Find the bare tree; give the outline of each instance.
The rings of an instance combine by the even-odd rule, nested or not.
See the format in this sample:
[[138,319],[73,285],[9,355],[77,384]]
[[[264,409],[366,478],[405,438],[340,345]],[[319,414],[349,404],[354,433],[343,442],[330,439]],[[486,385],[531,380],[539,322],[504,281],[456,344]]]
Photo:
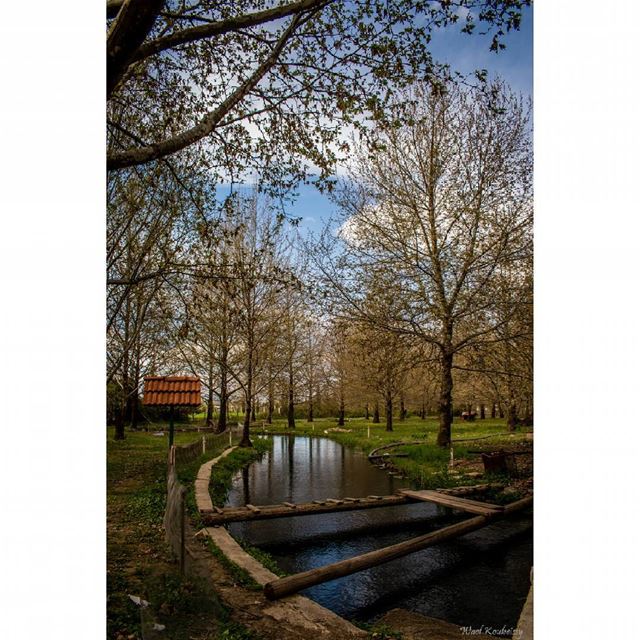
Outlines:
[[[465,350],[506,340],[508,336],[510,315],[499,314],[493,282],[502,269],[514,269],[528,259],[531,252],[531,146],[528,108],[501,83],[494,84],[488,95],[449,86],[445,90],[416,88],[413,126],[384,129],[384,146],[373,150],[362,146],[352,177],[352,182],[343,199],[347,219],[341,230],[345,255],[335,260],[335,241],[326,236],[319,249],[319,264],[345,317],[356,318],[399,333],[415,336],[438,351],[440,368],[439,429],[437,443],[448,447],[451,437],[453,376],[454,359]],[[375,269],[394,270],[398,284],[396,293],[401,303],[383,322],[368,310],[359,282]],[[514,313],[520,303],[514,299],[510,313]]]

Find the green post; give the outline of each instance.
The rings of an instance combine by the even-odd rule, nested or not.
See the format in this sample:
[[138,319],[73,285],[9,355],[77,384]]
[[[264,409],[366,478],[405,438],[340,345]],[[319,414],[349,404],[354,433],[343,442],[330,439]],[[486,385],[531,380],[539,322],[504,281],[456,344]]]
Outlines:
[[170,405],[170,423],[169,444],[169,448],[173,447],[174,437],[174,405]]

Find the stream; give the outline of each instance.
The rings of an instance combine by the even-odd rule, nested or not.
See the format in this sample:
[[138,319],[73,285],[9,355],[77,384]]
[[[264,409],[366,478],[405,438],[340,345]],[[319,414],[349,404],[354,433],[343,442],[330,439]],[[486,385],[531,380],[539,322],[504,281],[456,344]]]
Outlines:
[[[464,626],[502,628],[515,626],[529,589],[529,574],[533,559],[533,539],[530,514],[499,522],[461,537],[364,571],[306,589],[300,593],[350,620],[371,621],[391,609],[399,607]],[[412,538],[472,516],[451,511],[430,503],[416,503],[400,506],[229,524],[228,529],[234,537],[269,552],[284,572],[294,573],[318,567]],[[387,495],[410,484],[369,463],[365,454],[323,437],[273,436],[273,448],[261,459],[237,473],[227,499],[226,506],[307,502],[317,499]]]

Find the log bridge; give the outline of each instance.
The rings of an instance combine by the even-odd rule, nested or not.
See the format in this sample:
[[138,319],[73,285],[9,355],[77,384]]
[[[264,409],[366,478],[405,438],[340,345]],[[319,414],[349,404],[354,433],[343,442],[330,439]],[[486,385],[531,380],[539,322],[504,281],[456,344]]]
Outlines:
[[[484,527],[497,520],[531,507],[533,503],[533,495],[504,506],[490,505],[462,499],[454,508],[468,510],[471,506],[477,514],[481,508],[484,513],[430,533],[399,543],[321,567],[274,580],[264,585],[264,595],[271,600],[278,599],[315,585],[340,578],[393,560]],[[412,493],[416,499],[435,501],[432,494],[438,492],[418,491]],[[420,498],[415,494],[423,494]],[[438,503],[443,503],[438,497]]]
[[[431,502],[446,507],[480,515],[486,515],[503,509],[503,507],[452,495],[452,491],[414,491],[405,489],[388,496],[371,495],[359,498],[346,497],[341,499],[330,498],[297,504],[286,502],[276,505],[265,505],[257,506],[250,504],[238,507],[215,507],[210,510],[201,510],[201,516],[205,526],[218,526],[226,523],[284,517],[311,515],[333,512],[347,511],[394,506],[422,501]],[[478,491],[488,485],[483,485]]]

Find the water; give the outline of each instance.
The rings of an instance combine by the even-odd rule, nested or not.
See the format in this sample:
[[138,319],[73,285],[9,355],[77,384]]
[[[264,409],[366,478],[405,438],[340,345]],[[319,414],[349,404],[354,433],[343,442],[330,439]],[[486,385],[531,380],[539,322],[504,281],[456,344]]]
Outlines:
[[[399,607],[462,625],[502,627],[515,626],[529,589],[529,571],[532,564],[532,534],[530,517],[524,516],[499,522],[463,537],[352,575],[309,588],[301,593],[346,618],[368,621],[391,609]],[[409,539],[469,517],[428,503],[413,504],[365,510],[229,524],[232,536],[268,551],[285,572],[294,573],[317,567]],[[236,506],[248,503],[256,505],[289,502],[308,502],[315,499],[387,495],[409,484],[370,464],[365,455],[325,438],[274,436],[273,448],[262,460],[251,465],[237,475],[226,504]]]

